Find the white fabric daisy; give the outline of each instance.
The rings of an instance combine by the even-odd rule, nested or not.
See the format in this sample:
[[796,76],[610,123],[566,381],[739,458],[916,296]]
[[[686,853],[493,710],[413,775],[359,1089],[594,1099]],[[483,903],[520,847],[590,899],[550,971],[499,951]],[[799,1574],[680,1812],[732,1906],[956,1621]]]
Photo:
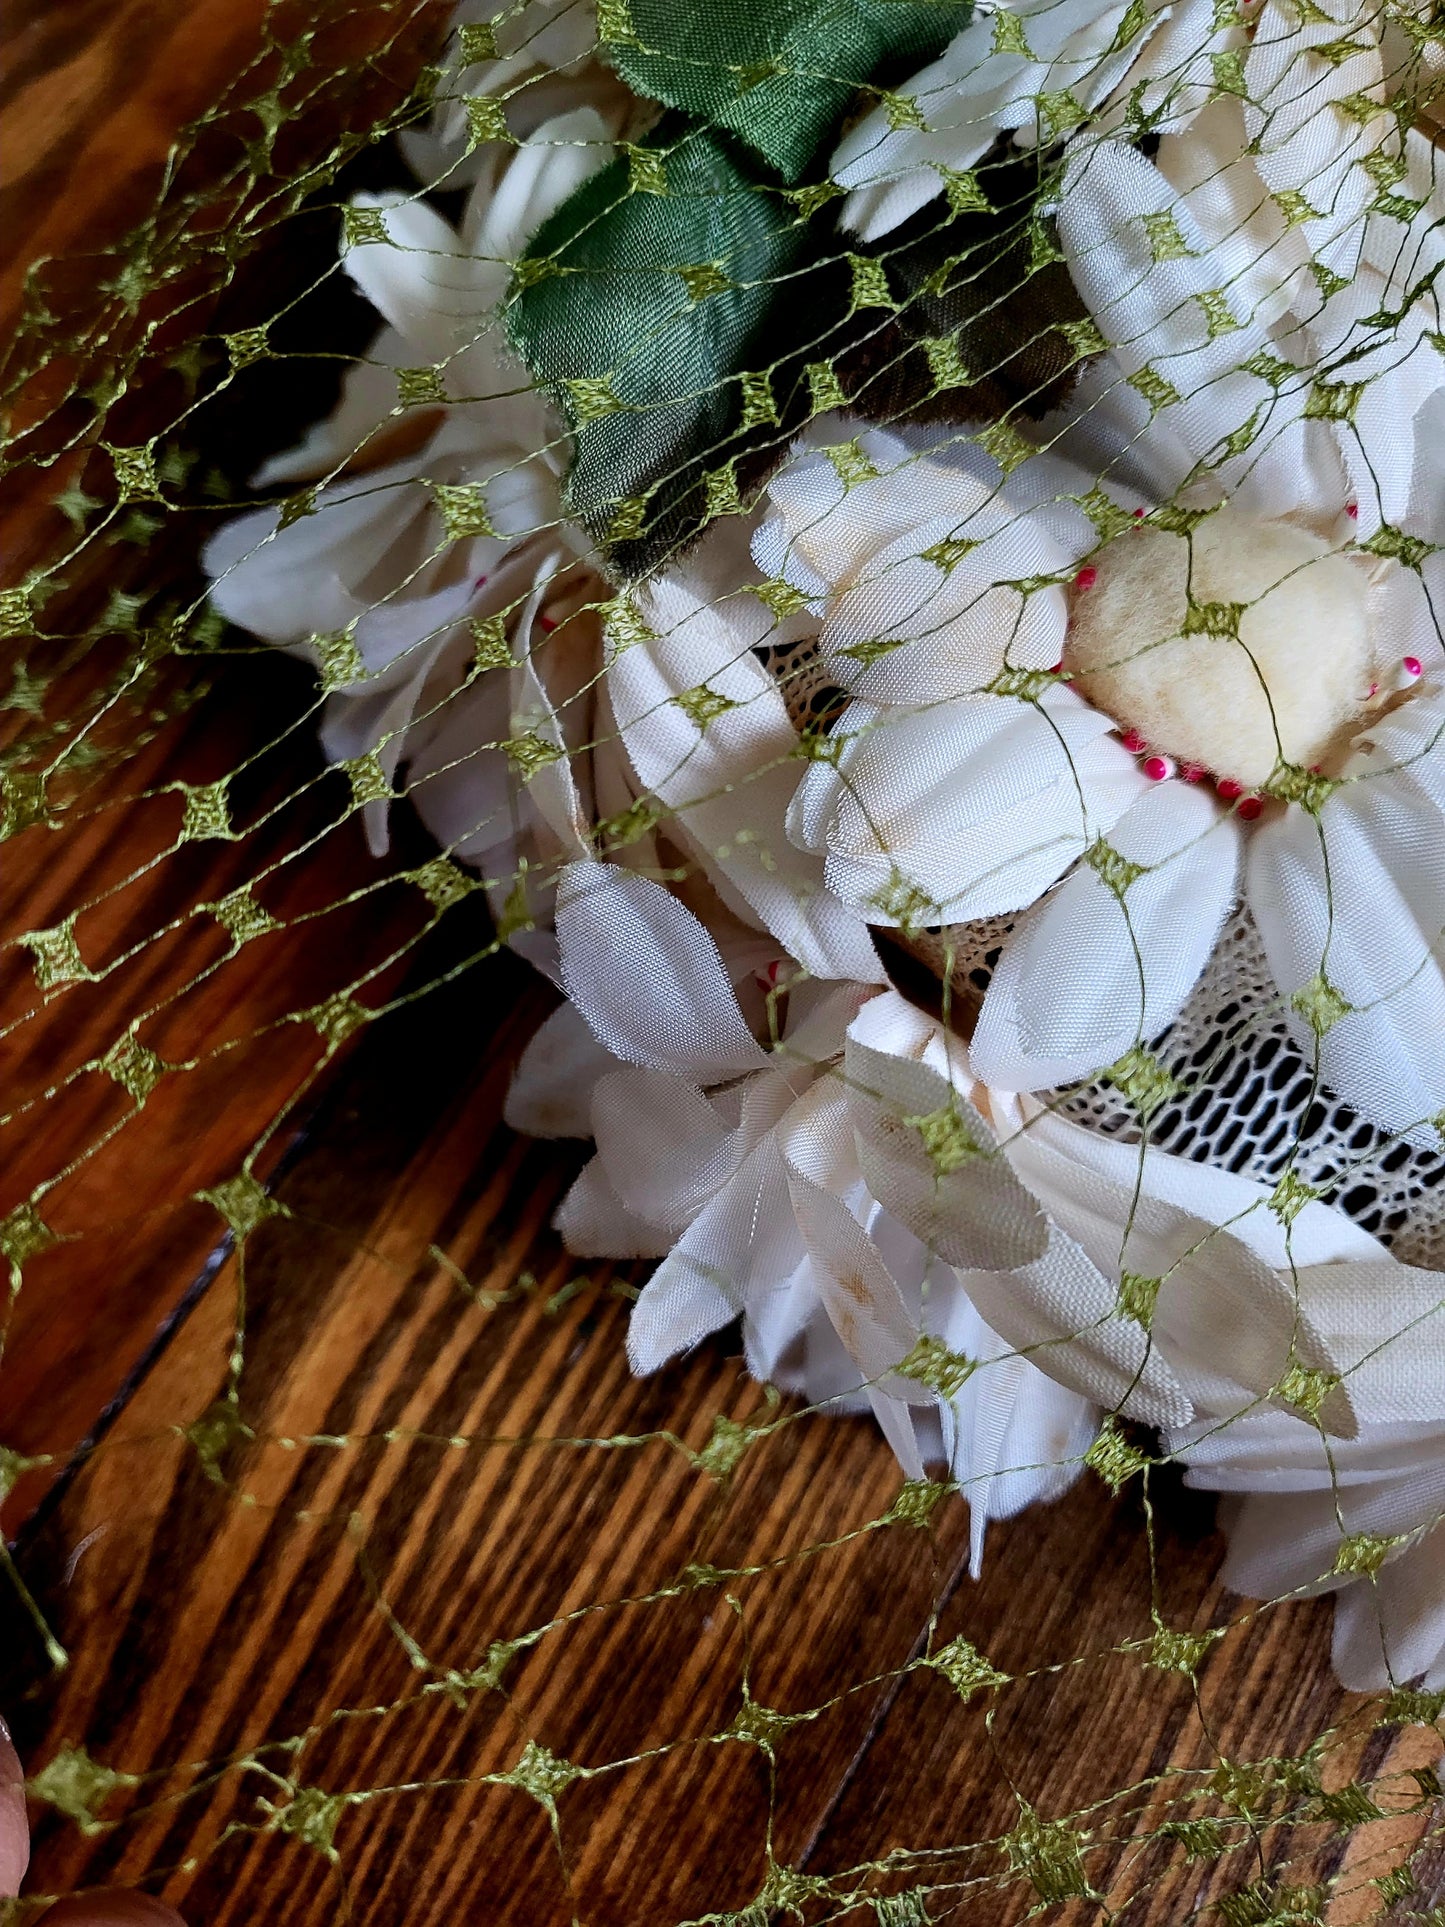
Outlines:
[[[1350,1339],[1329,1324],[1337,1288],[1378,1295],[1403,1268],[1342,1215],[1310,1201],[1285,1225],[1260,1184],[1099,1137],[1023,1098],[981,1084],[964,1043],[891,990],[808,981],[774,948],[735,929],[726,952],[682,903],[648,878],[597,863],[572,866],[560,881],[557,923],[562,982],[570,998],[527,1051],[509,1102],[509,1121],[536,1134],[591,1136],[598,1147],[557,1216],[568,1246],[582,1255],[662,1259],[634,1309],[628,1348],[637,1370],[651,1370],[741,1314],[749,1369],[815,1401],[871,1406],[909,1475],[918,1476],[931,1439],[918,1414],[935,1410],[955,1476],[977,1483],[977,1520],[1038,1495],[1037,1484],[987,1485],[1009,1465],[1054,1482],[1089,1444],[1096,1405],[1167,1427],[1288,1405],[1292,1371],[1324,1386],[1319,1414],[1330,1431],[1350,1438],[1359,1428]],[[990,1364],[946,1378],[948,1352]]]
[[[535,711],[543,699],[517,682],[555,681],[568,696],[586,681],[571,658],[597,654],[596,618],[577,612],[600,599],[587,539],[560,514],[564,449],[553,438],[544,404],[506,360],[495,315],[515,258],[532,232],[606,156],[604,120],[593,107],[578,105],[551,127],[588,132],[598,144],[576,147],[541,138],[507,154],[496,149],[455,230],[424,202],[395,195],[358,197],[356,205],[374,210],[386,238],[349,247],[343,264],[388,322],[367,359],[350,371],[338,407],[292,450],[268,462],[255,479],[262,486],[321,478],[295,520],[267,508],[236,517],[213,537],[204,554],[215,604],[228,619],[326,669],[329,692],[321,733],[324,752],[335,762],[375,752],[388,779],[408,762],[419,812],[454,854],[478,861],[516,836],[498,744],[511,736],[513,697]],[[402,410],[396,368],[435,368],[446,402]],[[386,804],[367,806],[368,832],[376,848],[386,843]],[[510,654],[517,673],[468,675],[471,662],[502,664]],[[565,621],[570,632],[547,652],[541,638]],[[590,735],[581,705],[574,705],[573,734]]]
[[[1437,625],[1445,493],[1433,270],[1442,259],[1427,155],[1411,147],[1424,205],[1410,222],[1370,217],[1360,283],[1303,322],[1277,300],[1268,330],[1235,292],[1226,257],[1159,169],[1130,149],[1104,142],[1072,161],[1059,228],[1071,270],[1110,344],[1054,439],[1093,474],[1041,453],[1005,475],[974,443],[924,456],[875,430],[840,448],[804,451],[771,485],[772,516],[754,543],[759,564],[810,598],[827,673],[853,698],[801,783],[789,822],[794,839],[823,857],[828,885],[876,922],[932,925],[1028,910],[1004,947],[973,1043],[975,1064],[996,1088],[1041,1089],[1093,1075],[1169,1024],[1189,993],[1242,884],[1298,1036],[1336,1092],[1387,1128],[1428,1143],[1445,1102],[1445,820],[1445,655]],[[1341,394],[1283,359],[1307,334],[1330,337],[1369,384]]]
[[[1336,1592],[1334,1664],[1342,1683],[1351,1690],[1376,1691],[1422,1676],[1426,1689],[1445,1688],[1445,1381],[1440,1368],[1445,1339],[1445,1281],[1440,1274],[1395,1267],[1369,1291],[1360,1279],[1343,1280],[1320,1311],[1334,1323],[1337,1350],[1356,1353],[1356,1401],[1369,1416],[1354,1440],[1327,1439],[1305,1420],[1275,1413],[1258,1413],[1224,1427],[1192,1426],[1170,1440],[1189,1469],[1189,1483],[1231,1495],[1221,1511],[1230,1546],[1223,1572],[1225,1582],[1246,1595],[1274,1599],[1293,1593]],[[1380,1305],[1389,1307],[1388,1327],[1381,1326]]]
[[879,106],[846,134],[830,161],[830,176],[848,191],[842,223],[869,241],[880,239],[967,174],[1004,135],[1015,147],[1045,146],[1066,136],[1090,144],[1102,133],[1174,135],[1221,97],[1245,113],[1251,157],[1278,222],[1297,221],[1314,246],[1347,248],[1376,189],[1359,162],[1395,144],[1391,119],[1368,109],[1428,88],[1439,65],[1440,43],[1425,5],[1401,9],[1398,24],[1382,8],[1364,15],[1347,0],[1329,0],[1303,17],[1285,0],[1221,7],[1198,0],[1138,8],[1097,0],[1022,0],[981,9],[940,58],[899,89],[916,112],[900,113],[896,101]]
[[[645,878],[593,864],[564,877],[557,916],[564,981],[571,997],[532,1040],[508,1098],[508,1122],[535,1135],[595,1137],[597,1152],[569,1193],[556,1220],[570,1248],[587,1256],[663,1258],[632,1315],[628,1350],[635,1370],[649,1372],[742,1314],[746,1360],[753,1375],[836,1411],[872,1411],[908,1477],[922,1478],[926,1460],[944,1459],[970,1502],[973,1572],[980,1570],[986,1523],[1062,1493],[1078,1474],[1098,1424],[1093,1401],[1051,1379],[986,1325],[949,1265],[871,1199],[850,1136],[841,1066],[860,1005],[890,1018],[898,1047],[923,1046],[931,1027],[898,998],[859,984],[828,985],[800,977],[793,963],[733,926],[726,967],[714,938],[675,898]],[[1007,1228],[991,1234],[996,1257],[1015,1255]],[[756,1040],[779,1031],[773,1051]]]

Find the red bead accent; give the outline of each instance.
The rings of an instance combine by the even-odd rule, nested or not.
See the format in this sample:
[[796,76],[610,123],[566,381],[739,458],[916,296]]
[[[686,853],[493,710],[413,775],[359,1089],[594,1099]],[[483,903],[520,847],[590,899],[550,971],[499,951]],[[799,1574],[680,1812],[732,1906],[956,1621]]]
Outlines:
[[1223,800],[1231,801],[1243,794],[1243,785],[1235,780],[1225,777],[1218,780],[1216,784],[1217,793]]
[[1417,657],[1407,656],[1403,659],[1402,666],[1407,676],[1417,679],[1423,672],[1423,665]]
[[1182,780],[1188,783],[1196,783],[1204,779],[1207,772],[1202,764],[1195,762],[1187,762],[1180,767],[1179,774]]
[[1135,509],[1132,513],[1134,521],[1143,521],[1146,511],[1141,507]]
[[1164,781],[1173,774],[1173,766],[1169,759],[1156,754],[1145,759],[1142,765],[1143,773],[1152,781]]
[[545,632],[550,633],[558,626],[556,620],[544,613],[538,615],[538,626]]
[[1256,796],[1246,796],[1241,799],[1237,807],[1237,814],[1246,821],[1254,821],[1260,814],[1263,807],[1262,799]]
[[1087,590],[1092,588],[1097,580],[1097,569],[1092,566],[1085,566],[1078,571],[1074,579],[1075,586],[1080,590]]
[[1353,520],[1358,519],[1359,511],[1358,504],[1352,501],[1346,504],[1345,513]]
[[1132,754],[1137,755],[1141,754],[1148,749],[1147,741],[1137,729],[1130,728],[1123,735],[1121,739],[1123,747]]

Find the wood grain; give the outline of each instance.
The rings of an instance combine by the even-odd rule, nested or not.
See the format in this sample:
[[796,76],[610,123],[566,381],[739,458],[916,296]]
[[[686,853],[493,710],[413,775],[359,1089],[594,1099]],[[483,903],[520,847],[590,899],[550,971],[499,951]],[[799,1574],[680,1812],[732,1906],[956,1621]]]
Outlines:
[[[574,1161],[508,1134],[497,1119],[510,1064],[549,996],[508,962],[419,1002],[360,1046],[275,1195],[285,1210],[249,1240],[239,1433],[210,1460],[176,1431],[213,1413],[236,1333],[236,1265],[216,1277],[105,1440],[22,1550],[22,1564],[73,1658],[58,1679],[31,1663],[1,1683],[30,1759],[73,1743],[140,1784],[117,1787],[98,1809],[108,1829],[88,1836],[53,1813],[40,1820],[34,1877],[48,1891],[118,1880],[164,1892],[196,1927],[283,1922],[670,1923],[744,1908],[764,1886],[769,1816],[777,1864],[830,1879],[904,1849],[908,1877],[858,1874],[864,1893],[925,1882],[967,1927],[1020,1920],[1039,1896],[1009,1877],[1000,1845],[1026,1800],[1048,1819],[1102,1802],[1082,1823],[1087,1874],[1131,1926],[1180,1922],[1285,1856],[1297,1877],[1328,1872],[1339,1845],[1329,1827],[1231,1822],[1235,1853],[1194,1867],[1180,1846],[1143,1839],[1165,1818],[1222,1811],[1204,1784],[1219,1762],[1293,1753],[1356,1710],[1329,1679],[1327,1606],[1285,1606],[1228,1633],[1201,1667],[1199,1690],[1120,1648],[1149,1636],[1151,1597],[1172,1628],[1226,1626],[1239,1609],[1212,1580],[1220,1549],[1198,1499],[1158,1492],[1160,1589],[1152,1594],[1139,1497],[1087,1482],[1063,1503],[993,1530],[983,1582],[964,1577],[965,1506],[946,1499],[927,1527],[879,1525],[899,1485],[890,1453],[866,1423],[807,1416],[756,1439],[724,1482],[695,1464],[717,1417],[773,1419],[723,1342],[648,1383],[628,1378],[622,1344],[626,1305],[606,1267],[579,1274],[544,1226]],[[931,1670],[907,1670],[939,1615],[934,1644],[964,1632],[1013,1683],[965,1701]],[[583,1771],[548,1810],[508,1775],[532,1741]],[[1367,1719],[1324,1772],[1344,1778],[1366,1740],[1373,1775],[1393,1743],[1409,1765],[1439,1759],[1439,1736],[1371,1736]],[[746,1685],[756,1703],[786,1717],[769,1753],[737,1730]],[[475,1680],[499,1642],[520,1642],[494,1688]],[[1396,1827],[1384,1871],[1427,1824],[1417,1810]],[[728,1575],[702,1587],[685,1581],[698,1564]],[[295,1830],[322,1810],[320,1845]],[[1056,1917],[1102,1919],[1092,1901]]]
[[[121,1779],[98,1791],[86,1823],[37,1803],[34,1895],[121,1881],[175,1900],[194,1927],[248,1923],[648,1927],[747,1910],[774,1866],[796,1875],[792,1918],[882,1920],[885,1895],[928,1888],[928,1918],[1003,1927],[1039,1903],[1001,1845],[1026,1809],[1075,1824],[1091,1896],[1048,1909],[1051,1920],[1177,1927],[1271,1871],[1335,1880],[1330,1927],[1387,1917],[1376,1878],[1436,1828],[1398,1920],[1445,1902],[1443,1827],[1407,1774],[1439,1762],[1435,1729],[1385,1727],[1331,1683],[1326,1604],[1291,1604],[1252,1618],[1220,1590],[1208,1509],[1166,1480],[1154,1490],[1158,1580],[1149,1571],[1141,1493],[1085,1482],[1063,1503],[992,1530],[983,1580],[966,1576],[967,1508],[948,1497],[923,1525],[883,1524],[899,1473],[871,1427],[769,1407],[725,1339],[645,1384],[624,1363],[628,1276],[569,1261],[546,1226],[576,1157],[514,1139],[499,1121],[509,1067],[551,995],[510,959],[471,969],[358,1034],[317,1085],[320,1034],[275,1018],[323,998],[417,933],[426,906],[414,886],[386,879],[427,854],[402,814],[390,867],[370,858],[301,728],[236,790],[238,838],[170,853],[182,802],[169,783],[213,781],[312,702],[302,672],[260,658],[219,665],[212,693],[159,728],[112,786],[114,807],[4,845],[7,931],[43,928],[85,901],[76,939],[99,978],[41,994],[27,953],[0,952],[3,1210],[74,1161],[45,1211],[63,1240],[28,1263],[0,1372],[5,1444],[56,1461],[13,1494],[17,1565],[70,1657],[56,1672],[14,1587],[0,1579],[0,1700],[32,1772],[80,1747]],[[8,12],[6,313],[37,254],[79,257],[45,270],[46,297],[75,324],[186,122],[258,51],[263,9],[247,0],[61,8],[20,0]],[[1335,1725],[1324,1782],[1388,1776],[1382,1818],[1347,1835],[1279,1789],[1247,1819],[1205,1789],[1218,1764],[1293,1755]],[[218,396],[194,439],[243,475],[268,436],[323,404],[285,362]],[[53,611],[76,632],[115,587],[152,588],[183,576],[201,518],[144,554],[88,551]],[[67,533],[53,495],[94,468],[32,463],[6,482],[12,569],[35,567]],[[131,1102],[110,1077],[72,1075],[145,1006],[147,1047],[197,1069],[166,1075],[115,1139],[100,1144]],[[197,1191],[232,1172],[281,1114],[259,1164],[280,1207],[233,1252]],[[268,258],[254,280],[209,286],[202,333],[254,325],[306,283],[294,260]],[[423,990],[488,942],[473,898],[371,988]],[[70,364],[38,353],[32,330],[6,366],[24,378],[20,421],[46,458]],[[263,900],[286,927],[231,954],[206,904],[269,865]],[[1146,1663],[1151,1603],[1173,1629],[1229,1628],[1191,1681]],[[966,1699],[918,1658],[962,1634],[1009,1680]],[[384,6],[314,15],[381,48],[410,20],[424,40],[443,10]],[[1229,1853],[1195,1859],[1156,1829],[1179,1812],[1222,1816]],[[549,1803],[512,1779],[533,1745],[578,1770]],[[700,1462],[720,1418],[760,1429],[726,1477]],[[357,57],[359,125],[406,78]],[[158,366],[133,400],[138,435],[177,406]],[[55,703],[84,706],[101,652],[57,672]],[[330,248],[334,215],[298,220],[292,249]],[[224,146],[196,144],[187,165],[225,170]]]
[[[12,1530],[126,1380],[225,1227],[193,1194],[233,1174],[248,1155],[264,1176],[297,1126],[293,1107],[314,1081],[327,1049],[314,1026],[282,1020],[367,977],[363,998],[382,1002],[397,976],[383,961],[418,931],[428,907],[417,890],[387,877],[434,853],[399,813],[398,840],[387,863],[368,856],[343,783],[325,774],[314,745],[315,682],[298,667],[242,645],[240,660],[161,660],[131,675],[125,632],[107,633],[106,609],[128,596],[143,627],[149,610],[198,598],[197,544],[222,511],[197,492],[202,475],[241,481],[265,452],[330,403],[337,365],[282,357],[226,380],[213,344],[188,387],[171,364],[173,351],[286,309],[278,349],[361,346],[375,319],[339,276],[311,295],[318,251],[334,248],[335,209],[294,216],[276,240],[185,284],[182,327],[118,303],[108,285],[144,216],[186,204],[189,168],[210,165],[218,184],[235,172],[237,123],[257,131],[248,102],[274,79],[275,47],[305,27],[334,64],[341,34],[359,61],[350,87],[308,81],[314,111],[281,134],[293,165],[403,100],[445,13],[438,5],[275,7],[210,0],[184,7],[133,0],[116,8],[28,6],[5,12],[0,371],[15,434],[0,489],[7,582],[50,569],[40,638],[8,643],[0,683],[28,693],[0,702],[0,746],[17,767],[46,768],[52,817],[9,838],[0,861],[0,1217],[34,1194],[60,1243],[28,1260],[25,1286],[4,1313],[3,1444],[35,1465],[5,1497],[3,1517]],[[183,512],[81,535],[54,503],[64,487],[85,486],[98,516],[115,484],[108,457],[86,450],[98,433],[119,440],[161,434],[185,407]],[[140,1018],[135,1040],[171,1068],[140,1106],[113,1077],[84,1067]],[[126,370],[130,388],[105,422],[85,428],[64,396],[80,340],[90,372]],[[93,980],[42,986],[22,934],[53,928],[76,912],[75,941]],[[206,906],[261,875],[257,898],[283,928],[237,950]],[[185,784],[204,785],[228,776],[229,837],[180,844]],[[229,87],[231,100],[205,138],[188,129]],[[385,163],[364,158],[352,185],[384,179]],[[26,277],[31,323],[16,326]]]

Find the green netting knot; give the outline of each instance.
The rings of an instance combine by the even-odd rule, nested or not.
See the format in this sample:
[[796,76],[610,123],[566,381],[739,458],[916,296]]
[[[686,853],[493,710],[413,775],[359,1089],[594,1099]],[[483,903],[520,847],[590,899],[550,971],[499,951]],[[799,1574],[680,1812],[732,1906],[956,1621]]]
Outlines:
[[238,948],[254,939],[281,927],[277,920],[251,896],[249,885],[244,885],[207,906]]
[[977,1692],[995,1688],[1008,1683],[1010,1676],[997,1669],[964,1635],[958,1635],[921,1663],[941,1674],[965,1702]]
[[1438,1721],[1445,1712],[1445,1689],[1430,1691],[1406,1687],[1397,1687],[1387,1696],[1380,1713],[1379,1724],[1410,1724],[1429,1725]]
[[712,720],[737,706],[736,701],[703,683],[678,694],[671,699],[674,704],[701,733]]
[[1348,1535],[1341,1540],[1332,1569],[1336,1574],[1367,1575],[1377,1572],[1385,1562],[1392,1550],[1405,1542],[1408,1535],[1380,1535],[1359,1533]]
[[947,1484],[925,1478],[905,1481],[888,1511],[883,1515],[880,1524],[903,1524],[920,1529],[927,1528],[937,1507],[951,1489]]
[[917,1131],[936,1176],[948,1176],[965,1164],[993,1155],[989,1143],[979,1141],[969,1121],[954,1101],[935,1112],[902,1117],[903,1124]]
[[1222,1760],[1209,1780],[1210,1789],[1221,1802],[1247,1818],[1268,1804],[1270,1792],[1269,1781],[1258,1767],[1247,1763]]
[[304,1011],[295,1013],[296,1021],[310,1022],[331,1049],[337,1048],[376,1015],[375,1011],[343,992],[337,992],[322,1002]]
[[1084,860],[1097,874],[1107,889],[1121,901],[1129,887],[1147,872],[1147,867],[1126,858],[1103,837],[1099,837],[1084,851]]
[[297,1787],[287,1802],[271,1809],[272,1825],[276,1831],[292,1835],[330,1860],[336,1860],[335,1834],[341,1815],[354,1796],[326,1792],[318,1787]]
[[250,1443],[256,1436],[254,1429],[243,1420],[234,1402],[227,1397],[214,1402],[196,1419],[186,1426],[175,1428],[179,1436],[186,1438],[196,1451],[206,1476],[214,1483],[224,1486],[225,1482],[220,1459],[232,1448]]
[[1303,1017],[1317,1037],[1321,1038],[1353,1008],[1321,971],[1290,997],[1291,1006]]
[[439,912],[447,910],[480,887],[479,883],[451,859],[445,856],[436,856],[408,873],[409,880],[420,889],[433,909]]
[[139,500],[163,499],[153,445],[147,444],[125,447],[101,443],[113,462],[119,501],[124,504]]
[[[914,883],[894,866],[888,880],[868,901],[907,934],[928,926],[941,924],[943,920],[940,907]],[[834,753],[842,746],[834,740]]]
[[1111,1414],[1106,1416],[1097,1435],[1084,1456],[1084,1464],[1091,1468],[1117,1493],[1128,1480],[1146,1469],[1153,1461],[1130,1441],[1117,1418]]
[[1188,1859],[1219,1859],[1227,1850],[1228,1844],[1224,1829],[1218,1821],[1211,1818],[1168,1820],[1158,1828],[1158,1837],[1180,1843]]
[[18,1272],[29,1259],[58,1241],[57,1236],[41,1218],[32,1202],[24,1202],[11,1210],[0,1222],[0,1256],[7,1260],[13,1271]]
[[771,1752],[777,1740],[789,1729],[808,1716],[786,1714],[758,1702],[747,1696],[733,1723],[720,1734],[720,1738],[749,1742]]
[[1322,1887],[1277,1883],[1269,1876],[1234,1894],[1225,1896],[1216,1903],[1216,1911],[1226,1927],[1299,1927],[1310,1922],[1322,1927],[1326,1894]]
[[1082,1864],[1080,1840],[1070,1827],[1063,1821],[1045,1821],[1028,1803],[1021,1801],[1022,1819],[1003,1841],[1011,1869],[1028,1880],[1045,1904],[1055,1905],[1073,1898],[1098,1898],[1089,1884]]
[[924,1333],[896,1369],[899,1375],[923,1384],[946,1399],[954,1398],[979,1366],[979,1361],[950,1349],[942,1339],[932,1334]]
[[1169,1099],[1181,1093],[1183,1088],[1158,1060],[1142,1046],[1135,1046],[1105,1072],[1102,1078],[1113,1085],[1130,1103],[1141,1118],[1146,1120]]
[[227,797],[228,779],[224,778],[206,785],[179,785],[184,799],[181,840],[235,840],[236,833],[232,828]]
[[22,830],[51,822],[46,795],[46,773],[42,771],[0,770],[0,841],[19,834]]
[[231,1179],[195,1194],[199,1200],[210,1204],[219,1212],[236,1238],[241,1240],[268,1218],[283,1213],[284,1207],[270,1197],[264,1188],[251,1172],[243,1170]]
[[696,1467],[720,1483],[725,1482],[732,1474],[757,1435],[752,1426],[718,1413],[714,1418],[710,1437],[702,1449],[690,1455]]
[[149,1095],[165,1074],[167,1066],[158,1054],[141,1044],[132,1031],[128,1031],[114,1043],[101,1061],[101,1068],[140,1105],[144,1104]]
[[33,952],[35,978],[42,992],[70,982],[91,980],[93,975],[82,958],[74,932],[75,912],[52,928],[25,933],[19,940]]
[[140,1785],[140,1777],[112,1769],[94,1760],[83,1745],[63,1747],[42,1770],[27,1780],[25,1789],[31,1797],[52,1806],[75,1822],[84,1834],[93,1835],[106,1830],[111,1824],[97,1818],[98,1809],[115,1789]]
[[516,1765],[510,1772],[496,1776],[499,1782],[516,1786],[550,1808],[559,1794],[584,1771],[534,1740],[528,1740]]
[[1179,1672],[1193,1678],[1210,1648],[1222,1635],[1214,1630],[1197,1633],[1172,1629],[1162,1626],[1157,1627],[1150,1645],[1147,1664],[1158,1670]]

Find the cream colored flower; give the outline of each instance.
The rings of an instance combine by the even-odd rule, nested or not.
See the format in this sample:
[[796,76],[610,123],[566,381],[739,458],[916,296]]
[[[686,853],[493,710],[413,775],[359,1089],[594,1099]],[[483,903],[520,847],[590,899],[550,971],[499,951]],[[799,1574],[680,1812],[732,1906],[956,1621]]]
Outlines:
[[[1179,1011],[1242,887],[1299,1039],[1333,1088],[1379,1124],[1429,1143],[1445,1093],[1445,655],[1436,615],[1445,586],[1445,475],[1434,275],[1443,257],[1429,151],[1412,143],[1408,218],[1370,215],[1355,284],[1300,319],[1279,271],[1268,278],[1270,327],[1257,320],[1219,207],[1209,233],[1156,165],[1105,141],[1071,160],[1059,230],[1070,267],[1110,346],[1066,414],[1042,429],[1073,461],[1042,452],[1007,473],[966,435],[928,455],[878,431],[800,453],[770,487],[774,514],[754,543],[760,565],[811,599],[826,671],[852,698],[800,785],[789,821],[794,840],[823,857],[829,887],[876,922],[934,925],[994,914],[1023,915],[1004,947],[972,1046],[994,1087],[1036,1090],[1091,1076],[1164,1028]],[[1324,342],[1362,387],[1337,389],[1315,373]]]

